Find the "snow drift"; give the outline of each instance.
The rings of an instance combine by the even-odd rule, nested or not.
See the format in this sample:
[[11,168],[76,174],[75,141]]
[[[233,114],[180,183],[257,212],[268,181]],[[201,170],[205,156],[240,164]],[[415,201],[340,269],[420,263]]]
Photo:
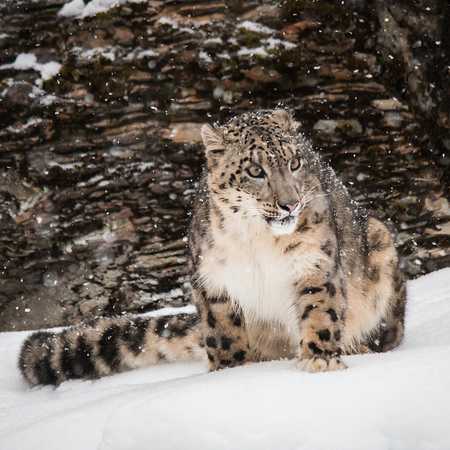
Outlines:
[[15,365],[19,348],[27,333],[0,333],[0,450],[59,449],[87,450],[91,449],[110,450],[170,449],[197,450],[275,450],[353,450],[429,450],[450,450],[450,268],[410,281],[405,340],[401,347],[390,353],[345,357],[349,369],[341,372],[317,374],[300,373],[292,361],[264,363],[208,374],[202,363],[164,365],[122,374],[96,381],[74,381],[65,383],[56,389],[49,387],[29,389],[20,378]]

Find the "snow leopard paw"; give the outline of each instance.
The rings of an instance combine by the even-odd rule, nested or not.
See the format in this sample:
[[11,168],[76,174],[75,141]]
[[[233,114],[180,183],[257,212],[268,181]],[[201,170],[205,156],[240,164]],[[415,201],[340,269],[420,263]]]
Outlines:
[[312,373],[321,372],[333,371],[346,369],[347,367],[340,359],[339,357],[331,357],[315,356],[311,358],[302,358],[297,361],[297,367],[302,370],[308,372]]

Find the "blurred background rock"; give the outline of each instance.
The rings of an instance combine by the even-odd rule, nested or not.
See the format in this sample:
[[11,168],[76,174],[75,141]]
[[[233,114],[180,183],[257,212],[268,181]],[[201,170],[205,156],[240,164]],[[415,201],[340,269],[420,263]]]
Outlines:
[[0,330],[17,330],[68,324],[99,315],[144,312],[164,306],[181,306],[189,302],[185,236],[195,185],[202,159],[198,128],[206,121],[222,120],[245,110],[283,105],[292,109],[319,150],[335,168],[356,199],[397,227],[399,247],[409,278],[450,265],[450,211],[449,207],[450,141],[450,8],[447,0],[367,1],[360,0],[212,1],[72,0],[3,0],[0,11]]

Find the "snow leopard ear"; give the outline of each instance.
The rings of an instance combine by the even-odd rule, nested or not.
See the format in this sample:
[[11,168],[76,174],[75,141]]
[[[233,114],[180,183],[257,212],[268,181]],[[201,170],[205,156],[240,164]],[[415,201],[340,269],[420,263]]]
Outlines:
[[205,152],[207,156],[218,155],[223,153],[225,149],[223,136],[220,130],[207,124],[204,124],[201,129],[201,134],[202,138],[205,148]]
[[271,116],[273,121],[284,130],[288,132],[295,133],[301,126],[300,122],[294,120],[293,116],[288,110],[282,109],[277,109],[273,111]]

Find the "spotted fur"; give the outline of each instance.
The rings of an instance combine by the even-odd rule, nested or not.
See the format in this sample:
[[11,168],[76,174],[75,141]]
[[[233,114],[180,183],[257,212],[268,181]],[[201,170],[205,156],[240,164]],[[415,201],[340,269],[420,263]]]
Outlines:
[[68,379],[93,379],[127,370],[167,361],[200,359],[204,358],[204,348],[200,345],[201,333],[198,315],[183,314],[176,316],[166,316],[154,318],[136,317],[102,318],[74,327],[69,328],[58,333],[46,332],[38,332],[31,335],[23,344],[19,362],[19,367],[24,377],[31,385],[44,384],[52,384],[57,385]]
[[[300,368],[311,372],[341,369],[345,367],[340,355],[358,352],[390,350],[399,344],[403,335],[403,324],[406,293],[392,234],[387,227],[351,200],[347,191],[333,171],[313,150],[310,144],[298,130],[298,125],[287,111],[277,110],[243,114],[222,126],[202,128],[208,166],[203,176],[190,236],[194,297],[202,318],[204,337],[228,336],[233,344],[228,351],[218,345],[207,347],[211,370],[252,361],[296,357]],[[239,317],[237,327],[230,319],[230,312]],[[237,351],[242,358],[233,358]]]
[[69,378],[93,378],[164,361],[205,357],[211,370],[241,365],[251,361],[296,358],[298,367],[311,372],[344,369],[341,355],[362,352],[380,352],[390,350],[399,344],[403,335],[406,291],[392,235],[387,227],[352,201],[346,189],[298,130],[298,125],[287,111],[277,110],[242,114],[220,127],[204,126],[202,130],[207,165],[200,181],[189,237],[193,298],[199,314],[157,318],[105,318],[57,333],[37,332],[23,344],[19,365],[23,375],[30,384],[57,384]]

